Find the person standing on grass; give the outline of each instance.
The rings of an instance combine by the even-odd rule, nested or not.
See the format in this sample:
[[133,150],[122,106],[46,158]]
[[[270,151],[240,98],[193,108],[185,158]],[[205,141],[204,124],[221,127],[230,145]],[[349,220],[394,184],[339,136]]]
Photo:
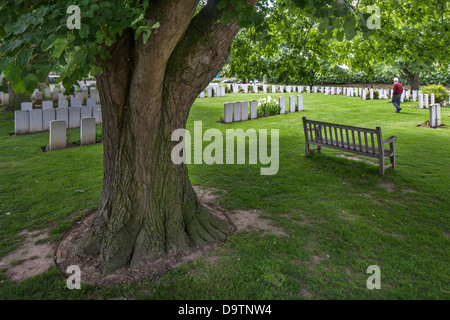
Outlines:
[[398,82],[398,78],[394,78],[393,93],[393,95],[392,102],[396,109],[395,113],[399,113],[401,109],[400,106],[401,100],[401,96],[403,91],[403,87],[401,83]]

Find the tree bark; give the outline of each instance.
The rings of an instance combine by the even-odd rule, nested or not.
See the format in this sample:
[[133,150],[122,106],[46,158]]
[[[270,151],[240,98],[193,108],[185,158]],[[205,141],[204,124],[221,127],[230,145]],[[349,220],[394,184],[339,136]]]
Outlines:
[[132,30],[127,30],[111,49],[111,69],[106,69],[97,79],[102,106],[104,149],[104,177],[101,204],[90,229],[80,245],[79,252],[83,254],[96,255],[103,261],[105,275],[128,264],[134,266],[143,258],[155,260],[162,256],[217,241],[223,241],[234,231],[232,227],[206,210],[199,201],[189,179],[186,164],[176,165],[171,161],[171,151],[176,142],[171,142],[171,134],[176,129],[185,128],[190,108],[198,95],[222,68],[229,55],[232,41],[239,29],[236,23],[225,25],[217,22],[225,9],[217,10],[217,1],[211,1],[192,19],[198,1],[165,1],[149,7],[150,19],[160,22],[161,27],[153,32],[145,45],[140,37],[136,42]]
[[31,96],[25,93],[15,93],[12,84],[8,83],[8,89],[9,99],[8,104],[5,110],[7,112],[13,112],[16,110],[20,110],[21,108],[21,103],[24,102],[31,102]]

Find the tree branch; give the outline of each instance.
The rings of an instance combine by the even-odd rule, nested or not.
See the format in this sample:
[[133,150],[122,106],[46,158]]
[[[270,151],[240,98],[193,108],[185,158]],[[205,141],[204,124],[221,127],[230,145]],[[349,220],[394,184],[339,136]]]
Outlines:
[[[226,25],[219,22],[224,12],[229,11],[232,7],[228,6],[220,10],[216,7],[220,0],[210,0],[204,8],[194,17],[182,39],[178,44],[171,56],[167,67],[164,84],[164,88],[167,98],[166,104],[170,106],[176,106],[178,110],[167,110],[167,112],[177,111],[180,115],[177,125],[184,126],[187,115],[192,104],[201,90],[203,90],[222,68],[229,56],[232,42],[240,29],[236,21],[234,21]],[[255,6],[258,0],[247,0],[248,6]],[[189,102],[185,100],[186,95],[192,96]],[[183,92],[183,97],[179,94],[172,94]]]

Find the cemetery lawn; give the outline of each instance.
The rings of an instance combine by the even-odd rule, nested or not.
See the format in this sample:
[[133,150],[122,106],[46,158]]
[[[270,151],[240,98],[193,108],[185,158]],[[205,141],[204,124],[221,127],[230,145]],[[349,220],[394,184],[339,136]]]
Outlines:
[[[202,121],[203,131],[215,127],[225,133],[225,129],[279,129],[279,169],[277,175],[260,176],[260,169],[269,165],[188,165],[192,184],[213,191],[222,207],[232,214],[236,210],[257,211],[274,226],[285,231],[283,236],[256,229],[234,233],[224,245],[193,262],[183,265],[161,277],[138,283],[105,287],[82,285],[81,290],[67,290],[65,275],[54,266],[45,273],[18,283],[6,277],[6,268],[0,269],[0,299],[103,299],[114,298],[155,299],[450,299],[449,245],[450,241],[450,108],[441,108],[442,128],[434,129],[419,126],[428,119],[428,110],[417,108],[418,103],[404,103],[399,115],[387,100],[362,101],[358,98],[317,94],[303,94],[305,111],[230,124],[221,123],[224,102],[247,101],[269,95],[273,97],[285,95],[287,108],[290,94],[227,94],[227,97],[198,99],[192,108],[187,126],[193,135],[194,121]],[[9,136],[14,130],[13,114],[1,112],[0,117],[0,259],[19,248],[24,239],[23,230],[48,232],[48,237],[40,243],[57,241],[84,216],[96,209],[100,198],[102,183],[102,144],[43,153],[41,148],[48,144],[48,133],[19,136]],[[321,153],[305,158],[302,118],[370,128],[381,127],[384,139],[396,134],[397,170],[387,169],[384,177],[378,177],[378,166],[342,157],[342,152],[324,148]],[[381,290],[366,289],[367,267],[378,265],[381,271]],[[71,140],[80,135],[74,130]]]

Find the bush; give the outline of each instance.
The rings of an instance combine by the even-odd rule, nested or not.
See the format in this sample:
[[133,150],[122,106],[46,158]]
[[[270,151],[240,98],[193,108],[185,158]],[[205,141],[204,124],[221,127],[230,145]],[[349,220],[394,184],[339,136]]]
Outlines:
[[426,86],[421,88],[422,93],[425,94],[431,95],[433,93],[435,97],[435,103],[439,103],[440,104],[447,100],[449,97],[449,93],[445,88],[443,85],[439,84],[437,85],[432,85]]
[[262,98],[258,100],[257,109],[257,116],[259,117],[263,116],[279,114],[280,113],[280,109],[278,101],[276,99],[272,99],[269,95],[268,98]]

